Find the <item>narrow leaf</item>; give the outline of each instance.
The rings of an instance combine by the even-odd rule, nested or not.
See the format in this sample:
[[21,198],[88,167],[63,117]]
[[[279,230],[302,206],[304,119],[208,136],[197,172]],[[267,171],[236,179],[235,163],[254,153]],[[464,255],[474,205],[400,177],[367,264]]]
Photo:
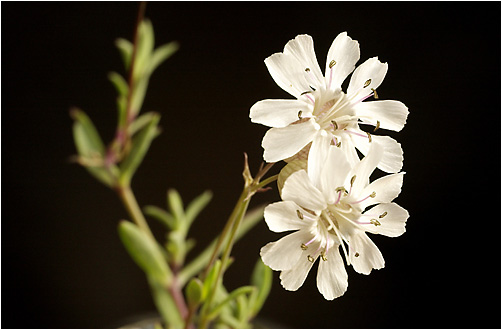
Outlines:
[[118,38],[115,42],[116,47],[118,48],[124,64],[126,71],[128,71],[130,66],[133,48],[133,47],[132,43],[127,40],[122,38]]
[[149,74],[153,73],[154,70],[163,62],[175,53],[179,48],[179,43],[175,41],[174,41],[167,44],[161,46],[156,49],[153,53],[151,57],[148,70]]
[[179,329],[184,328],[184,321],[182,317],[179,312],[173,297],[169,293],[162,284],[157,281],[152,276],[148,276],[148,280],[152,293],[153,298],[158,311],[161,315],[165,322],[167,327],[170,328]]
[[230,302],[236,299],[238,296],[249,293],[255,290],[255,287],[251,286],[244,286],[239,288],[238,288],[231,292],[226,299],[225,299],[211,310],[208,317],[209,319],[213,319],[217,316],[218,316],[219,311]]
[[145,273],[164,285],[168,285],[172,278],[172,274],[165,260],[160,247],[152,238],[137,227],[134,223],[127,221],[121,221],[119,225],[119,236],[129,254],[136,263]]
[[160,221],[162,223],[169,229],[173,229],[175,225],[175,220],[173,216],[166,211],[158,207],[154,206],[145,206],[143,209],[145,214],[152,217],[153,218]]
[[155,137],[157,133],[157,125],[161,117],[157,115],[153,117],[149,124],[142,129],[132,140],[132,146],[129,154],[126,158],[121,164],[121,178],[120,178],[122,182],[128,184],[136,170],[141,163],[150,146],[152,141]]
[[167,200],[170,210],[174,217],[178,227],[180,224],[185,222],[185,214],[181,197],[178,192],[174,189],[169,189],[167,195]]
[[250,299],[251,311],[252,317],[256,316],[261,309],[267,298],[270,292],[272,284],[272,280],[273,276],[272,271],[269,267],[265,266],[260,258],[255,265],[251,278],[251,285],[255,286],[258,289],[251,295]]
[[206,191],[197,197],[192,201],[190,203],[187,207],[185,213],[186,223],[187,221],[187,227],[190,227],[191,223],[194,221],[201,211],[205,208],[212,198],[213,195],[211,191]]

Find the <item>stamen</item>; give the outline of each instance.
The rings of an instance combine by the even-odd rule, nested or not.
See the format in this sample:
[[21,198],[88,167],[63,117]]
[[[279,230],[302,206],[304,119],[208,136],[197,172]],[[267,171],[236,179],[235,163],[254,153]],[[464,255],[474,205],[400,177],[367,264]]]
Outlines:
[[323,261],[327,261],[327,258],[324,252],[320,252],[322,253],[320,254]]
[[365,133],[367,134],[370,144],[372,142],[372,138],[370,133],[368,132]]
[[379,216],[380,219],[385,217],[388,213],[386,211],[380,215]]
[[300,220],[303,220],[304,218],[303,214],[299,211],[301,210],[296,210],[297,215]]
[[364,137],[368,137],[368,135],[366,135],[359,133],[355,132],[345,129],[343,130],[346,132],[357,136]]
[[352,187],[356,179],[356,175],[354,175],[351,179],[350,183],[351,187]]
[[331,60],[329,64],[329,68],[332,69],[334,65],[336,65],[337,62],[335,60]]
[[315,260],[311,255],[308,255],[307,258],[309,262],[313,263]]
[[302,118],[302,116],[301,116],[303,112],[302,111],[301,109],[299,112],[298,110],[298,119],[301,120]]
[[301,245],[301,249],[303,250],[307,250],[308,246],[303,243]]
[[375,198],[376,196],[376,192],[372,192],[370,195],[360,200],[355,202],[351,202],[350,204],[357,204],[362,202],[369,198]]
[[306,92],[302,92],[300,95],[302,96],[309,93],[312,93],[312,91],[304,91]]
[[307,67],[305,70],[305,72],[310,72],[310,68]]
[[372,224],[376,226],[382,225],[381,224],[378,220],[374,219],[371,219],[370,222]]
[[342,191],[339,191],[338,197],[335,203],[334,204],[334,205],[338,204],[341,198]]
[[377,120],[377,123],[375,127],[374,132],[376,132],[380,127],[380,121]]
[[374,97],[375,99],[379,99],[379,97],[376,91],[376,89],[372,88],[370,89],[373,91]]
[[357,251],[354,256],[357,257],[359,257],[359,253]]
[[368,87],[371,83],[371,79],[368,79],[364,84],[363,88],[364,88]]
[[331,121],[332,126],[333,124],[333,129],[336,130],[338,129],[338,125],[336,121],[332,120]]

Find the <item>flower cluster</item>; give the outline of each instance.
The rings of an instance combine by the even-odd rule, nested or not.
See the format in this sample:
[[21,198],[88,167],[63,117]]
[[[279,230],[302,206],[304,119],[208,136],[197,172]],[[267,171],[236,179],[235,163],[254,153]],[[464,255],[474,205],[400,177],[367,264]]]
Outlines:
[[[304,282],[314,263],[319,259],[317,278],[318,289],[326,299],[331,300],[344,294],[348,285],[344,261],[362,275],[384,267],[384,260],[379,250],[366,233],[395,237],[404,233],[408,212],[393,201],[401,191],[404,173],[399,173],[403,164],[403,154],[400,144],[389,136],[375,135],[361,129],[359,125],[373,125],[375,130],[382,129],[400,131],[406,123],[408,109],[402,102],[390,100],[378,100],[377,90],[387,73],[387,64],[379,61],[377,57],[371,58],[355,68],[360,56],[359,43],[342,32],[334,40],[328,52],[324,76],[315,56],[312,37],[302,34],[287,43],[282,53],[273,54],[264,61],[276,84],[297,99],[268,99],[257,102],[250,109],[250,120],[270,127],[262,141],[265,162],[285,161],[289,164],[283,168],[279,177],[279,186],[282,200],[266,207],[264,216],[268,227],[275,232],[294,231],[286,236],[263,247],[261,253],[262,261],[272,269],[281,271],[281,283],[286,290],[297,290]],[[388,174],[370,183],[370,176],[376,168]],[[346,93],[342,91],[342,82],[352,73]],[[375,101],[365,101],[372,96]],[[358,151],[364,156],[361,160]]]

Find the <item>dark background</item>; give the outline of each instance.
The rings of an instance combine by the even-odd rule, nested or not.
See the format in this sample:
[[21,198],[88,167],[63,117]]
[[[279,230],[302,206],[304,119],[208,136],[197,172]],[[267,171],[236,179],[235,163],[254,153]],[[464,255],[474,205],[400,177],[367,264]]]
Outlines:
[[[344,296],[330,302],[324,300],[315,287],[315,271],[311,273],[298,293],[282,290],[276,271],[272,291],[261,316],[287,328],[500,328],[500,2],[408,2],[404,3],[354,2],[208,2],[148,3],[145,15],[153,21],[158,45],[177,39],[182,48],[153,74],[143,110],[161,112],[163,132],[154,142],[147,158],[133,180],[133,186],[140,204],[164,206],[167,188],[176,187],[187,202],[208,188],[215,196],[191,232],[201,248],[219,232],[240,192],[243,151],[249,154],[252,171],[260,165],[262,153],[261,140],[267,128],[248,121],[249,109],[255,102],[267,98],[291,98],[273,82],[262,60],[283,48],[287,41],[304,32],[313,36],[321,69],[333,39],[344,30],[361,44],[361,62],[376,55],[390,66],[387,76],[378,91],[381,99],[403,100],[411,112],[403,132],[392,134],[402,145],[405,152],[403,192],[396,201],[410,212],[406,233],[398,238],[372,237],[384,255],[386,267],[367,276],[357,274],[348,266],[349,288]],[[154,310],[144,276],[124,251],[116,232],[117,222],[128,217],[114,193],[91,178],[84,169],[67,161],[74,152],[69,107],[79,106],[92,118],[106,142],[113,137],[115,121],[115,92],[105,75],[113,70],[123,73],[122,62],[113,44],[116,37],[132,38],[138,3],[56,3],[2,2],[2,328],[91,328],[116,327],[133,316]],[[228,288],[248,284],[248,275],[259,254],[259,247],[282,236],[270,232],[262,222],[234,250],[235,261],[227,276]],[[256,197],[252,205],[280,200],[276,189]]]

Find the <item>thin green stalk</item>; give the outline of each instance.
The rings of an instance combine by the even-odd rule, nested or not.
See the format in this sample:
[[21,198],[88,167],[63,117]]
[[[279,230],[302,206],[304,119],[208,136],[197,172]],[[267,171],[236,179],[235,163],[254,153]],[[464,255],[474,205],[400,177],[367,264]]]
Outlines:
[[138,227],[152,238],[154,237],[138,204],[134,194],[131,189],[129,185],[124,186],[119,186],[117,190],[120,197],[124,205],[131,217]]

